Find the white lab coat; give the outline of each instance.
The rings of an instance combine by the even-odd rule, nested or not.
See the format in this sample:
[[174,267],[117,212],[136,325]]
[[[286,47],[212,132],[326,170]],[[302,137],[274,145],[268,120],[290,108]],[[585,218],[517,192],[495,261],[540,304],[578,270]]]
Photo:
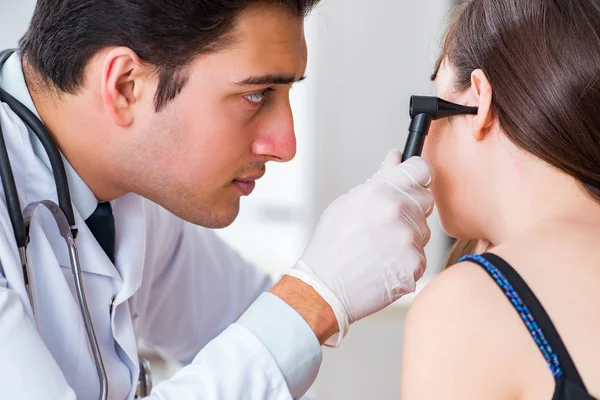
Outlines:
[[[109,399],[133,399],[139,370],[136,343],[139,337],[171,358],[190,364],[173,378],[158,385],[149,400],[239,400],[284,400],[291,399],[284,377],[270,353],[249,330],[234,322],[254,300],[272,285],[269,277],[244,261],[208,230],[185,222],[153,203],[131,193],[112,202],[116,223],[116,268],[109,260],[75,209],[75,214],[79,235],[77,239],[88,303],[109,378]],[[52,218],[45,211],[39,212],[32,225],[29,249],[35,318],[30,308],[17,249],[3,194],[0,195],[0,399],[96,399],[99,393],[97,376],[80,312],[74,296],[74,284],[65,243],[59,235]],[[27,129],[6,104],[0,104],[0,119],[22,205],[45,199],[58,200],[51,171],[34,154]]]

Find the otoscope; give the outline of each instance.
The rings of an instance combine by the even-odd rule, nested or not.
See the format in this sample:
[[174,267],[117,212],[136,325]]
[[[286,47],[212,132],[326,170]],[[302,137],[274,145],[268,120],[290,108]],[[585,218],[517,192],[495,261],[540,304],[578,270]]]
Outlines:
[[412,96],[410,100],[409,112],[411,119],[408,138],[405,147],[402,158],[403,162],[414,156],[420,156],[423,148],[425,139],[429,131],[431,121],[452,116],[470,114],[477,114],[479,108],[459,105],[433,96]]

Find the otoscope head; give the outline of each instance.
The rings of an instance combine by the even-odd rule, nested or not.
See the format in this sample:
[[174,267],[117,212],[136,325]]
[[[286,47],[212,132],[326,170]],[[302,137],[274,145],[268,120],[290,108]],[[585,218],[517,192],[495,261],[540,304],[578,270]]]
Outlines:
[[409,129],[409,134],[402,158],[402,162],[414,156],[420,156],[424,145],[425,137],[427,136],[432,120],[458,115],[471,114],[477,114],[479,108],[475,107],[469,107],[455,104],[433,96],[411,96],[409,111],[411,119],[411,123]]
[[413,118],[420,114],[426,114],[433,120],[457,115],[472,114],[477,114],[477,107],[468,107],[452,103],[434,96],[412,96],[410,102],[410,117]]

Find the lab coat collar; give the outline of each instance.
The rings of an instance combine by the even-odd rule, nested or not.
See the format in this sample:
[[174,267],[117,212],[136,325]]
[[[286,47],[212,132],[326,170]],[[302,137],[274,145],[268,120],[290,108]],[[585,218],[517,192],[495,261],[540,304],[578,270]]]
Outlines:
[[[77,227],[79,231],[77,242],[81,264],[83,271],[112,277],[120,281],[123,285],[115,302],[120,303],[125,301],[135,293],[141,285],[143,269],[141,267],[145,251],[145,223],[143,199],[135,194],[126,195],[112,202],[115,217],[116,241],[115,247],[116,267],[112,264],[84,222],[94,211],[99,202],[91,190],[64,157],[63,157],[73,203]],[[14,166],[16,179],[22,164],[24,168],[22,178],[27,186],[26,194],[28,202],[50,199],[57,201],[56,190],[48,157],[36,135],[30,132],[28,136],[23,133],[14,139],[14,151],[22,153],[21,158],[24,162]],[[23,74],[19,53],[14,53],[6,62],[0,72],[0,85],[40,118],[28,90]]]
[[[49,199],[57,203],[58,198],[52,172],[49,166],[47,156],[43,150],[44,162],[35,150],[35,143],[41,144],[35,135],[28,131],[25,124],[17,118],[11,118],[3,121],[3,130],[6,146],[12,160],[20,160],[12,163],[13,174],[18,188],[22,208],[33,202]],[[75,223],[79,233],[76,241],[78,248],[82,271],[110,277],[121,282],[119,274],[87,226],[84,217],[93,205],[92,213],[97,205],[97,201],[94,195],[63,157],[74,204]],[[24,81],[18,56],[14,54],[7,60],[1,72],[0,83],[4,89],[33,111],[37,113]],[[61,265],[68,267],[70,263],[67,253],[62,250],[65,245],[64,240],[57,234],[50,234],[48,238]],[[44,219],[48,217],[44,211],[39,211],[40,218]],[[86,210],[86,214],[81,214],[80,206]]]
[[[6,61],[3,67],[0,71],[0,86],[24,105],[30,110],[39,118],[40,117],[31,97],[24,78],[20,56],[16,51]],[[63,155],[64,163],[72,199],[73,203],[84,220],[91,216],[98,204],[98,201],[91,190],[70,164]],[[30,139],[32,143],[35,154],[44,164],[49,171],[52,171],[49,159],[41,143],[35,134],[30,131]]]
[[[28,204],[45,200],[58,201],[53,175],[43,164],[35,154],[26,125],[14,114],[6,104],[2,104],[2,115],[1,115],[3,134],[7,150],[12,161],[12,170],[15,182],[17,186],[21,206],[23,210]],[[76,243],[78,247],[82,270],[88,272],[120,279],[119,274],[95,239],[76,208],[74,208],[75,224],[79,231]],[[32,223],[42,223],[48,240],[60,265],[68,267],[70,263],[69,254],[65,250],[65,242],[56,229],[49,214],[43,210],[36,213]]]

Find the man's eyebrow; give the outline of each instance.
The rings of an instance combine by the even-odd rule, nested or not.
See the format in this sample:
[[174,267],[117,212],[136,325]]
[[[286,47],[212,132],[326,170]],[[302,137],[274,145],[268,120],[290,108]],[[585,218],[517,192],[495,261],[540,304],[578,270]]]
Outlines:
[[268,75],[256,76],[247,78],[239,82],[236,82],[235,85],[240,86],[246,86],[269,85],[286,85],[301,81],[307,77],[296,78],[295,76],[285,75],[278,75],[266,74]]

